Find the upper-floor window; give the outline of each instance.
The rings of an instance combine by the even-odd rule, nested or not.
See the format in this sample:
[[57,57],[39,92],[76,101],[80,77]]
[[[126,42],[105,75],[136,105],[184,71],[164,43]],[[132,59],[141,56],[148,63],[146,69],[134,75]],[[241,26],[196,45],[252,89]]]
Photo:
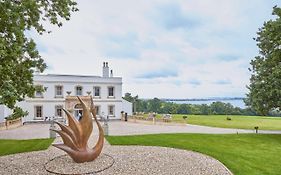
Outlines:
[[83,90],[82,86],[76,86],[76,95],[78,96],[82,96],[82,90]]
[[114,97],[114,87],[108,87],[108,97]]
[[93,93],[94,97],[100,97],[100,87],[94,87],[94,95]]
[[35,97],[43,97],[43,86],[41,85],[36,85],[35,88]]
[[63,95],[63,86],[59,85],[57,86],[55,86],[55,96],[58,97],[62,97]]

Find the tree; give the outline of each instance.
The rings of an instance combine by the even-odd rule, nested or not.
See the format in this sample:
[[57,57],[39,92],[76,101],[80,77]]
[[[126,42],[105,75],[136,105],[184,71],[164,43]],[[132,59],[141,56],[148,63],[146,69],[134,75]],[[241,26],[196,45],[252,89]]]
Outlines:
[[[5,0],[0,2],[0,103],[5,105],[14,110],[17,101],[22,101],[26,96],[31,97],[33,96],[36,89],[33,85],[33,73],[36,69],[42,73],[46,66],[37,49],[34,40],[26,35],[26,31],[34,31],[42,35],[43,33],[50,32],[44,28],[43,23],[48,22],[54,25],[62,26],[62,20],[70,20],[71,13],[78,10],[76,7],[77,3],[72,0]],[[16,111],[19,111],[18,107]]]
[[157,114],[160,110],[161,104],[161,100],[155,97],[155,98],[148,100],[148,111],[153,112],[157,112]]
[[263,27],[259,29],[257,33],[258,37],[255,40],[259,49],[260,54],[253,59],[250,64],[252,68],[249,69],[252,73],[250,80],[250,85],[248,86],[249,92],[245,101],[246,105],[251,107],[258,113],[262,115],[267,115],[270,110],[274,109],[280,110],[281,106],[281,42],[281,10],[279,7],[275,6],[272,14],[276,16],[275,20],[270,20],[264,23]]

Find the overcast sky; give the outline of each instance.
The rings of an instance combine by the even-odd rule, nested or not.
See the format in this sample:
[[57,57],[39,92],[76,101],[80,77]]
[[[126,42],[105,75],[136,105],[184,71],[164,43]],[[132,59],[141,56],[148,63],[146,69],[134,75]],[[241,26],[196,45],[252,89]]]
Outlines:
[[250,60],[259,53],[254,38],[259,27],[266,21],[272,18],[272,7],[276,5],[280,6],[280,1],[262,0],[185,0],[181,1],[173,0],[144,0],[140,1],[126,0],[79,0],[78,4],[79,12],[74,13],[70,21],[64,23],[63,27],[47,26],[53,33],[40,36],[32,34],[38,45],[38,49],[48,65],[48,69],[44,73],[89,75],[101,75],[103,62],[107,61],[115,76],[121,76],[123,80],[123,93],[129,92],[142,98],[177,98],[236,97],[244,97],[247,90],[246,86],[249,82],[250,74],[248,70]]

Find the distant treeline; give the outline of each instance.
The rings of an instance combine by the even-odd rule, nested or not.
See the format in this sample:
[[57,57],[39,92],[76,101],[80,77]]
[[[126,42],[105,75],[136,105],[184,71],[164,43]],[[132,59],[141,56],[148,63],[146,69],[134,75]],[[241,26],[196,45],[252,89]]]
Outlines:
[[[251,109],[249,108],[243,109],[238,107],[234,107],[232,104],[228,103],[219,102],[214,102],[209,105],[207,104],[179,104],[171,102],[166,102],[159,99],[158,98],[150,99],[142,100],[144,99],[139,99],[138,96],[132,97],[130,93],[126,93],[124,99],[133,103],[133,112],[153,112],[165,114],[185,114],[206,115],[257,115],[257,113]],[[277,111],[273,111],[267,115],[274,116],[280,116],[280,113],[276,112]]]

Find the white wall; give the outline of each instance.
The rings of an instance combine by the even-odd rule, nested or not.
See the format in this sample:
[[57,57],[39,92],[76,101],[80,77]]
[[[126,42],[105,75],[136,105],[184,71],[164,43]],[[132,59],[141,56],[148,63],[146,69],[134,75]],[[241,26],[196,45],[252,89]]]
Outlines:
[[12,114],[12,110],[10,109],[4,105],[0,105],[0,122],[4,122],[5,121],[5,117],[10,116],[8,115]]
[[122,104],[123,104],[122,108],[125,114],[126,112],[128,115],[132,115],[132,107],[133,107],[131,102],[129,102],[126,100],[122,99]]
[[[94,98],[95,105],[100,106],[100,113],[104,111],[105,118],[108,114],[109,110],[109,105],[114,105],[115,110],[114,112],[114,116],[110,116],[110,118],[115,119],[121,119],[121,111],[124,111],[123,107],[122,94],[122,78],[118,77],[108,77],[88,76],[66,75],[34,75],[34,85],[42,85],[46,90],[41,98],[28,98],[24,101],[17,104],[18,105],[29,112],[28,116],[23,119],[23,121],[29,121],[34,120],[35,114],[35,105],[43,106],[43,119],[46,117],[51,117],[55,115],[55,106],[60,105],[65,106],[65,98],[67,95],[67,91],[71,91],[71,96],[75,96],[76,92],[75,87],[80,86],[83,88],[82,93],[83,96],[88,96],[87,91],[91,92],[91,95],[93,95],[95,86],[100,87],[100,94],[101,94],[99,98]],[[62,85],[63,87],[63,97],[55,97],[55,86]],[[108,87],[114,87],[114,97],[108,97]],[[127,114],[131,113],[129,110]]]

